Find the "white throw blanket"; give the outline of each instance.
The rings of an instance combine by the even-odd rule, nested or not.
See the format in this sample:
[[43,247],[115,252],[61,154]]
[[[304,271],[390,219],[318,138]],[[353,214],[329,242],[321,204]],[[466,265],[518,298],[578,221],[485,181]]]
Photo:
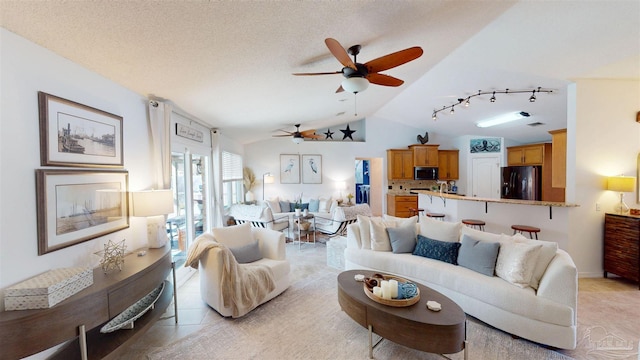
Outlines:
[[275,289],[275,282],[272,270],[268,266],[259,264],[239,264],[236,260],[231,251],[225,246],[215,241],[214,236],[208,232],[199,236],[190,247],[185,265],[197,269],[200,257],[204,255],[210,249],[217,248],[221,251],[223,259],[221,289],[224,307],[232,307],[232,317],[235,318],[243,316],[259,305],[268,294]]

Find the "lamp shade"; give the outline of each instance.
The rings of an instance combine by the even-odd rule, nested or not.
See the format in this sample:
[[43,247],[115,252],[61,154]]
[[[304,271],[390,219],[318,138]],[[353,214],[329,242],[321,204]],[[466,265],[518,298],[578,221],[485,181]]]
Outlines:
[[614,176],[607,178],[608,182],[607,189],[609,190],[621,192],[634,192],[636,179],[637,178],[629,176]]
[[369,85],[369,81],[362,77],[355,76],[345,79],[341,84],[342,88],[347,91],[353,93],[358,93],[363,91],[367,89]]
[[173,212],[173,194],[172,190],[168,189],[166,190],[149,190],[132,192],[131,202],[132,200],[132,215],[138,217],[145,217],[163,215],[169,214]]
[[275,177],[273,175],[269,174],[265,174],[264,177],[264,183],[269,184],[271,184],[275,182]]

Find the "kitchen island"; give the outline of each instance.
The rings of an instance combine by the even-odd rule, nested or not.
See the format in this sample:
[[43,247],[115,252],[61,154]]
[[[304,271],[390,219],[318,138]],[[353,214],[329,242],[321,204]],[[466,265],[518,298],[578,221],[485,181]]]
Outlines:
[[540,240],[555,241],[565,250],[568,242],[568,211],[580,205],[571,203],[509,199],[501,199],[470,197],[427,190],[411,190],[412,194],[418,194],[418,206],[426,211],[424,212],[443,213],[446,221],[460,221],[464,219],[473,219],[485,221],[485,232],[512,234],[511,226],[517,224],[534,226],[541,229],[539,236]]

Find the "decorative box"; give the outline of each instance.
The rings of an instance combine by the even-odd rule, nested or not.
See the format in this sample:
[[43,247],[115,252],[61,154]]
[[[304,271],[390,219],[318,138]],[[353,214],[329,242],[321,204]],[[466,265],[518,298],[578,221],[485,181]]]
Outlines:
[[54,269],[31,278],[20,283],[5,289],[5,310],[20,310],[49,308],[89,286],[93,284],[93,270],[89,268],[75,267],[73,268],[64,268]]

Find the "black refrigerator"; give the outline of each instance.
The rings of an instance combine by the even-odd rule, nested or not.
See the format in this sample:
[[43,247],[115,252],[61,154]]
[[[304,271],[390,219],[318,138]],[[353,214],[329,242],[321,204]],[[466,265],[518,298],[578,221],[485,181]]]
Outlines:
[[537,200],[541,200],[542,187],[541,184],[541,166],[510,166],[502,168],[501,189],[501,198],[508,199]]

